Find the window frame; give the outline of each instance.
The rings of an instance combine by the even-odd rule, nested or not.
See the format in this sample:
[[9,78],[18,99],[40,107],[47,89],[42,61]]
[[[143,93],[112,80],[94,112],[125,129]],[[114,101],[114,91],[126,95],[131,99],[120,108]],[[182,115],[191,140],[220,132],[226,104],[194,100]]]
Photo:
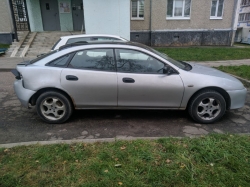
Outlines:
[[[182,16],[174,16],[175,10],[175,5],[176,1],[175,3],[176,0],[173,0],[172,15],[172,17],[168,17],[168,15],[167,13],[166,19],[169,20],[190,20],[191,18],[191,14],[192,0],[190,2],[190,10],[189,17],[185,17],[184,15],[185,13],[185,4],[186,0],[181,0],[183,1],[182,4],[183,2],[182,7]],[[168,0],[167,2],[167,7],[168,5]]]
[[[65,68],[80,70],[94,71],[109,72],[117,72],[117,68],[115,52],[114,48],[87,48],[85,49],[80,49],[76,51],[74,51],[71,58],[68,62],[66,67]],[[114,64],[114,70],[106,70],[94,69],[82,68],[70,67],[70,64],[73,59],[78,52],[89,50],[94,50],[97,49],[108,49],[112,50],[113,54]]]
[[247,6],[249,6],[250,4],[250,0],[241,0],[241,5],[242,7]]
[[[238,22],[240,23],[249,22],[250,22],[250,17],[250,13],[240,13],[239,16]],[[243,15],[243,20],[240,20],[241,15]],[[248,17],[249,19],[245,19]]]
[[[224,11],[224,6],[225,0],[223,0],[222,13],[222,15],[218,17],[217,15],[218,15],[219,0],[213,0],[211,1],[210,12],[210,19],[213,20],[219,20],[223,19]],[[212,7],[213,1],[217,1],[216,6],[215,16],[211,16],[212,11]]]
[[[131,2],[131,20],[144,20],[145,14],[145,0],[135,0],[133,1],[137,1],[137,17],[132,17],[132,1],[134,0],[129,1]],[[139,1],[144,1],[143,16],[144,17],[139,17]]]

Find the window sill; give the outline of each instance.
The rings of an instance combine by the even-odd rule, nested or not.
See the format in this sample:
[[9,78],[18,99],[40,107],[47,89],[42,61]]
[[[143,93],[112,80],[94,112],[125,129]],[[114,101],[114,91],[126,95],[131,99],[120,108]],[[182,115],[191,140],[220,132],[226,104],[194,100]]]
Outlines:
[[210,17],[210,20],[222,20],[224,18],[220,17]]
[[167,17],[166,20],[190,20],[190,17]]
[[144,18],[131,18],[131,20],[140,21],[144,21]]

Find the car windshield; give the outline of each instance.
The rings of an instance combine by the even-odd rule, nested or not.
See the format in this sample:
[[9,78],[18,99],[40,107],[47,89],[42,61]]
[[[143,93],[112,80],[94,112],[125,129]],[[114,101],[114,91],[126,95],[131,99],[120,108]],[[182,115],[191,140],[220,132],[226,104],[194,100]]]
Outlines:
[[189,71],[193,68],[192,67],[191,65],[187,63],[182,61],[178,61],[171,58],[167,56],[167,55],[156,50],[151,48],[152,52],[156,53],[156,54],[165,59],[168,61],[181,69]]
[[29,62],[31,64],[32,64],[40,60],[53,54],[57,52],[59,50],[55,50],[44,54],[42,54],[37,58],[34,59]]

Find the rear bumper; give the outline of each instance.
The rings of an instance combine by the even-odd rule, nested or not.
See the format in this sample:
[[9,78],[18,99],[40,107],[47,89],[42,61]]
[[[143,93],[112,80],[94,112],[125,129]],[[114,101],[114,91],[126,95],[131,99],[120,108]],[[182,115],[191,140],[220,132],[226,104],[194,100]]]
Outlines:
[[29,90],[24,88],[23,85],[22,80],[16,80],[14,83],[14,89],[17,96],[21,103],[24,107],[28,108],[29,104],[29,101],[31,97],[35,92],[36,91]]
[[245,104],[247,93],[247,89],[245,88],[246,89],[239,90],[227,91],[227,92],[229,95],[231,99],[231,105],[230,109],[235,109],[242,108]]

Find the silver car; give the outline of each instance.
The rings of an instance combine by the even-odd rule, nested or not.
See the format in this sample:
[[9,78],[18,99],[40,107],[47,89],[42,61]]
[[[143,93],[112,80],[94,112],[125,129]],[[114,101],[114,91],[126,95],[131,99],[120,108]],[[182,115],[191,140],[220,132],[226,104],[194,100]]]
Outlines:
[[163,54],[151,48],[140,44],[129,42],[100,42],[98,43],[72,44],[64,46],[52,52],[34,60],[18,64],[16,69],[12,71],[16,78],[14,85],[16,94],[23,106],[27,107],[35,105],[38,114],[45,122],[52,123],[62,123],[69,119],[74,109],[138,109],[183,110],[187,109],[191,117],[196,121],[200,123],[212,123],[220,119],[224,114],[226,110],[233,109],[237,109],[243,107],[245,102],[247,91],[240,81],[233,77],[218,70],[193,63],[182,62],[174,60]]

